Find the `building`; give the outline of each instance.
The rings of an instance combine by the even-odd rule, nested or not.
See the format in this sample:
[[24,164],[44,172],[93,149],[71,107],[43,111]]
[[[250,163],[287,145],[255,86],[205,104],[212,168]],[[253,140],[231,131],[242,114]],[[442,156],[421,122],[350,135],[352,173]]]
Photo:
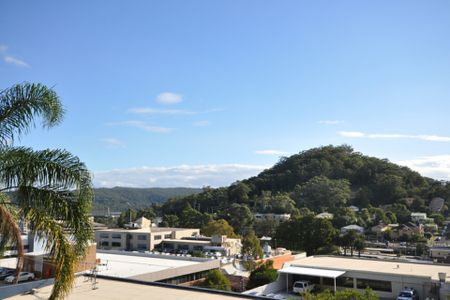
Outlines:
[[355,224],[353,224],[351,225],[345,226],[341,228],[341,233],[344,234],[350,231],[354,231],[358,233],[363,234],[364,232],[364,227],[359,226]]
[[279,275],[277,281],[267,285],[247,292],[260,295],[272,293],[287,293],[291,291],[295,281],[308,280],[324,289],[336,290],[350,288],[362,291],[369,286],[374,291],[382,298],[394,300],[403,288],[410,287],[414,288],[418,291],[420,299],[428,297],[436,299],[445,299],[450,293],[450,269],[448,265],[404,262],[381,260],[363,259],[329,256],[310,256],[284,265],[283,269],[278,271]]
[[241,253],[242,244],[241,239],[237,238],[229,238],[225,235],[215,235],[211,237],[207,237],[198,235],[193,237],[187,237],[180,239],[167,239],[162,241],[158,248],[161,250],[168,252],[173,251],[186,251],[191,252],[195,251],[208,252],[220,252],[224,256],[232,256]]
[[426,213],[414,212],[412,212],[411,215],[411,221],[413,222],[422,224],[430,222],[434,222],[435,221],[431,218],[428,218]]
[[325,212],[321,212],[323,213],[318,214],[315,216],[316,218],[325,219],[333,219],[334,215],[331,213]]
[[[87,280],[82,276],[78,276],[68,298],[71,300],[87,300],[110,299],[124,299],[143,300],[154,299],[177,300],[189,299],[202,300],[225,300],[248,299],[268,299],[266,298],[243,295],[238,293],[195,288],[191,287],[175,286],[167,284],[148,282],[143,282],[135,280],[99,277],[94,280]],[[20,285],[22,289],[16,289],[21,292],[12,293],[14,291],[3,291],[4,295],[10,300],[25,300],[48,299],[51,293],[52,286],[51,283],[43,284],[39,284],[32,288],[32,283]],[[3,288],[11,289],[13,286],[9,285],[5,287],[0,287],[0,294]],[[33,289],[32,293],[29,292]]]
[[151,282],[161,282],[175,284],[180,284],[197,280],[205,277],[207,273],[211,270],[220,268],[220,261],[216,259],[210,259],[193,257],[166,255],[160,255],[141,253],[137,253],[118,251],[111,251],[99,250],[97,254],[97,259],[99,263],[97,267],[97,274],[110,277],[132,279]]
[[391,232],[391,236],[393,239],[397,239],[405,237],[407,238],[411,238],[415,235],[423,236],[424,231],[422,223],[417,225],[413,223],[408,223],[410,224],[401,224],[396,227],[393,227],[393,229]]
[[448,259],[450,259],[450,246],[434,246],[430,248],[430,256],[432,259],[436,259],[438,261],[444,261]]
[[95,239],[98,249],[115,250],[125,250],[150,251],[165,240],[180,239],[188,237],[198,236],[200,234],[199,229],[173,228],[163,227],[151,227],[151,221],[145,218],[140,218],[134,223],[129,224],[128,229],[122,229],[118,228],[110,229],[103,229],[95,231]]

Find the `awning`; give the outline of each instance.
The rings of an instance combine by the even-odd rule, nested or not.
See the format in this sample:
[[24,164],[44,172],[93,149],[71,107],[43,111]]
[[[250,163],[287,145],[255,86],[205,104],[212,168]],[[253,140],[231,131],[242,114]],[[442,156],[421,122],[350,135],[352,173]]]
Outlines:
[[346,271],[334,270],[332,270],[313,268],[289,266],[277,271],[280,273],[290,274],[305,275],[319,277],[332,278],[336,278],[346,273]]

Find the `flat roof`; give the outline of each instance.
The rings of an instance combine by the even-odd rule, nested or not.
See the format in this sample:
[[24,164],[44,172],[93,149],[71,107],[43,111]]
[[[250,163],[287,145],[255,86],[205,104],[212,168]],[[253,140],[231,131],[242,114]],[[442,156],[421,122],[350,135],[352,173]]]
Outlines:
[[150,228],[135,228],[131,229],[121,228],[116,228],[100,229],[95,231],[98,232],[128,232],[126,233],[135,232],[151,233],[154,232],[168,232],[177,231],[194,230],[198,230],[200,229],[186,228],[180,228],[160,227],[152,227]]
[[[71,292],[67,298],[69,300],[118,300],[126,299],[141,300],[156,299],[179,300],[189,300],[193,299],[200,300],[217,300],[238,299],[243,297],[229,295],[225,295],[204,291],[206,292],[168,287],[156,286],[105,279],[97,279],[97,289],[92,289],[92,282],[86,280],[81,276],[76,278],[76,282]],[[36,289],[35,295],[28,295],[22,294],[6,299],[15,300],[25,300],[48,299],[51,293],[52,285]]]
[[330,270],[324,269],[309,268],[303,267],[290,266],[282,269],[277,272],[282,273],[304,275],[321,277],[332,278],[336,278],[346,273],[345,271]]
[[126,255],[103,253],[97,253],[97,258],[101,260],[101,266],[99,267],[98,274],[108,276],[124,278],[127,278],[139,275],[153,273],[165,270],[201,264],[202,262],[178,259],[172,259],[169,257],[164,258],[164,257],[159,258],[144,256],[137,256],[128,254]]
[[371,273],[420,277],[427,277],[437,281],[439,280],[438,275],[439,272],[447,273],[447,280],[450,280],[450,266],[422,263],[414,263],[395,261],[364,259],[350,258],[330,256],[311,256],[305,258],[293,261],[289,264],[292,266],[318,268],[330,270],[349,271],[359,271]]

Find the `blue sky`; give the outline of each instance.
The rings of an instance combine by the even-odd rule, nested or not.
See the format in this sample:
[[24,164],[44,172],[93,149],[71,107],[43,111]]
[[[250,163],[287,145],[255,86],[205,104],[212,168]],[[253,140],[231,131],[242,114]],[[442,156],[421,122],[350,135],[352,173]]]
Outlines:
[[428,176],[441,179],[450,179],[450,5],[447,1],[232,1],[221,1],[59,1],[1,1],[0,6],[0,82],[2,89],[21,81],[39,82],[55,87],[68,111],[63,125],[48,131],[37,129],[20,143],[37,148],[66,148],[80,157],[93,172],[96,186],[220,186],[253,175],[276,162],[279,157],[322,145],[347,143],[364,153],[407,165]]

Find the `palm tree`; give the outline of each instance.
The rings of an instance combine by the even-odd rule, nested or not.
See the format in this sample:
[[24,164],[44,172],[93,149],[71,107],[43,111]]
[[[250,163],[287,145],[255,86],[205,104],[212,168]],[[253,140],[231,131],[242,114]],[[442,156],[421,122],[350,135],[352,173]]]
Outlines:
[[76,263],[83,258],[89,243],[92,239],[92,228],[89,218],[89,211],[93,198],[90,174],[84,164],[75,156],[64,150],[43,150],[37,151],[24,147],[18,147],[13,144],[36,125],[36,118],[41,118],[43,128],[50,128],[60,123],[65,112],[57,95],[52,89],[40,84],[22,83],[0,92],[0,254],[4,252],[6,246],[16,244],[18,252],[17,274],[21,270],[23,263],[23,250],[18,222],[23,221],[30,223],[32,234],[45,240],[45,248],[54,264],[55,272],[55,282],[50,299],[61,299],[68,295],[73,283]]

